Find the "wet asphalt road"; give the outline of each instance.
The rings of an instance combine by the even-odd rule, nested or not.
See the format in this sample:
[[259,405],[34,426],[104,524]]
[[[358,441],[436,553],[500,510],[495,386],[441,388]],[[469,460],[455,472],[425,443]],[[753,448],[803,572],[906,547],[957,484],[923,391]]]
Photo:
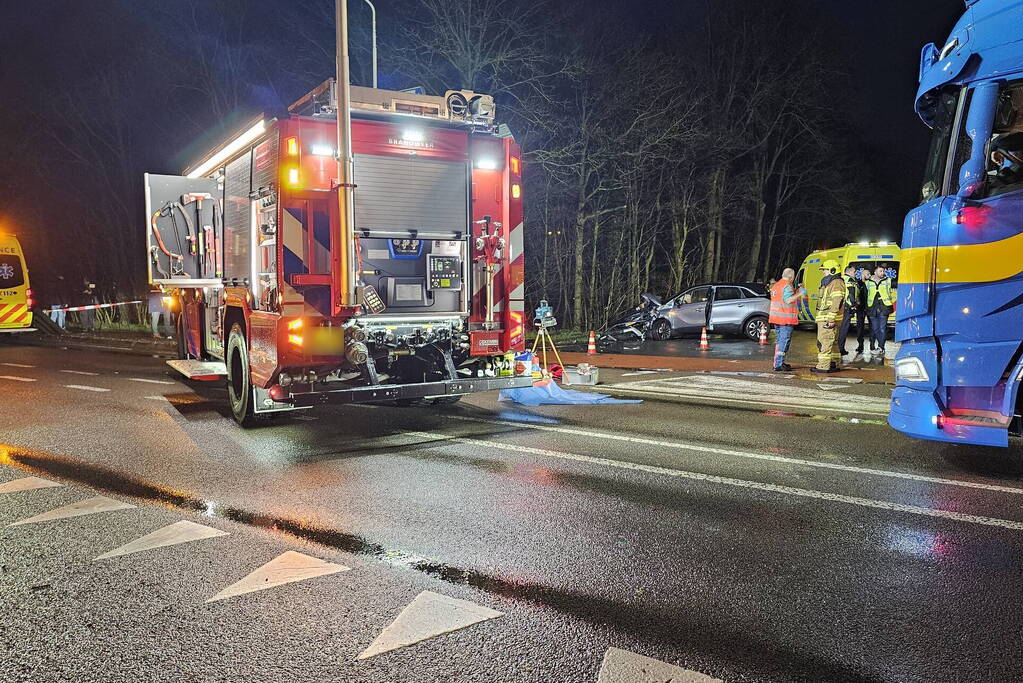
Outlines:
[[[34,474],[65,486],[0,494],[0,645],[6,653],[0,680],[508,681],[595,682],[606,650],[613,646],[728,681],[1023,681],[1019,643],[1023,589],[1023,486],[1019,454],[910,441],[889,430],[875,414],[814,410],[813,398],[799,411],[763,410],[751,404],[649,394],[641,405],[521,407],[484,394],[445,408],[338,407],[243,431],[229,420],[221,387],[180,382],[159,359],[0,344],[0,484]],[[357,656],[424,590],[505,614],[410,646],[361,660]],[[207,605],[208,597],[289,549],[351,569]],[[164,526],[186,520],[230,534],[96,562],[93,557]],[[8,527],[12,522],[99,494],[137,507],[41,524]],[[743,378],[774,394],[814,384],[792,380]],[[884,387],[855,386],[829,393],[883,399]],[[607,370],[603,379],[613,383],[651,380]]]

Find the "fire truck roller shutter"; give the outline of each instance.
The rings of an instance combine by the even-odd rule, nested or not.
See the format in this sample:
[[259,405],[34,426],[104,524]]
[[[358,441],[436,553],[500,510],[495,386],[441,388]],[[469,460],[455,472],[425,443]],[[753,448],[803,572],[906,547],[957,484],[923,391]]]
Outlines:
[[[355,155],[355,207],[357,232],[370,234],[360,238],[363,269],[361,280],[376,289],[387,307],[386,313],[457,313],[465,310],[462,278],[468,240],[468,167],[466,163],[423,158],[415,155],[400,157]],[[462,240],[453,242],[450,238],[456,231],[463,234]],[[447,239],[437,240],[437,233],[443,233]]]
[[467,166],[465,162],[444,161],[417,156],[395,157],[356,154],[355,159],[355,209],[357,230],[408,230],[449,232],[454,231],[466,232],[468,228]]

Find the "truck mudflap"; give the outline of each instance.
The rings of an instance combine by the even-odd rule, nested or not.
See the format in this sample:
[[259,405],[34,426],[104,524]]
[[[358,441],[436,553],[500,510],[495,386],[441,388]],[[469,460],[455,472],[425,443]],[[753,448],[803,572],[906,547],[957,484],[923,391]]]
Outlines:
[[382,385],[359,387],[347,387],[343,389],[295,393],[277,402],[299,407],[306,407],[329,404],[364,403],[408,399],[461,395],[479,392],[532,386],[534,380],[530,377],[498,377],[496,378],[473,378],[409,384]]

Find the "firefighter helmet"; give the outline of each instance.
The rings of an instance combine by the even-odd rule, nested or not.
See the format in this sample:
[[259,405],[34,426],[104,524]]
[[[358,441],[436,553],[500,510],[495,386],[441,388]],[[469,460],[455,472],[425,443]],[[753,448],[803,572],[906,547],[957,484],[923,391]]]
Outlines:
[[820,268],[833,274],[836,273],[839,265],[837,261],[833,259],[830,259],[823,262]]

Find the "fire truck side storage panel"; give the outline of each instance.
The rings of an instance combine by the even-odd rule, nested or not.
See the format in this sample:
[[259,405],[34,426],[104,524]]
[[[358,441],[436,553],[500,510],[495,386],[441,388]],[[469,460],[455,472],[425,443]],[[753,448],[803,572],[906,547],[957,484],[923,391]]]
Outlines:
[[[219,283],[215,270],[215,261],[211,258],[203,258],[198,241],[206,236],[204,228],[214,226],[214,202],[203,201],[201,207],[195,202],[185,203],[180,209],[171,207],[180,202],[183,195],[194,193],[208,194],[214,198],[218,196],[216,180],[206,178],[191,178],[169,175],[145,174],[144,179],[147,209],[146,224],[147,246],[151,283],[171,285],[184,280],[196,281],[207,280]],[[153,214],[162,210],[163,215],[156,218],[155,232],[152,224]],[[180,261],[167,255],[164,250],[183,257]]]
[[251,234],[252,212],[250,201],[251,151],[226,165],[225,172],[224,203],[224,279],[242,287],[251,277]]

